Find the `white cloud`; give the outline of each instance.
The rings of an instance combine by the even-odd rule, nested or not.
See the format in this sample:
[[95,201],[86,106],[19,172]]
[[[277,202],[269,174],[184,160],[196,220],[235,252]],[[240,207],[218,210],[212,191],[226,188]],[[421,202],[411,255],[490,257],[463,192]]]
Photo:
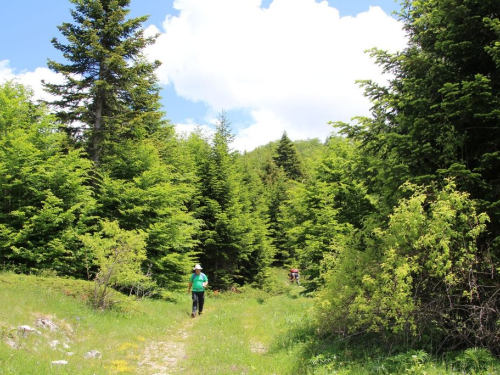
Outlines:
[[[259,110],[255,110],[251,112],[252,117],[255,121],[255,123],[241,130],[231,146],[238,150],[251,150],[264,143],[281,138],[283,131],[287,130],[288,123],[284,122],[271,111],[264,109]],[[288,136],[293,138],[296,134],[291,134],[288,130]],[[303,138],[299,136],[295,138]]]
[[9,60],[2,60],[0,63],[0,84],[6,81],[14,80],[26,86],[30,86],[33,91],[35,100],[50,100],[52,96],[44,92],[41,81],[44,80],[51,83],[63,83],[63,77],[47,68],[36,68],[33,72],[25,71],[18,73],[12,68],[11,69]]
[[339,12],[325,1],[305,0],[274,0],[267,9],[260,8],[261,0],[175,0],[174,6],[179,12],[179,16],[167,16],[158,42],[147,51],[150,56],[163,62],[158,72],[161,83],[174,84],[177,94],[187,99],[206,103],[212,111],[240,109],[250,110],[255,124],[240,131],[235,142],[238,149],[249,149],[280,137],[284,129],[293,138],[323,138],[332,131],[327,121],[348,121],[353,116],[369,114],[369,102],[355,83],[356,79],[371,79],[382,82],[381,70],[364,51],[373,47],[394,51],[404,48],[406,42],[400,23],[375,6],[355,17],[340,17]]
[[174,125],[175,129],[177,133],[183,136],[186,136],[198,129],[201,131],[202,135],[208,138],[215,133],[213,127],[211,127],[207,125],[203,125],[195,123],[192,119],[186,119],[188,120],[184,123],[178,123]]

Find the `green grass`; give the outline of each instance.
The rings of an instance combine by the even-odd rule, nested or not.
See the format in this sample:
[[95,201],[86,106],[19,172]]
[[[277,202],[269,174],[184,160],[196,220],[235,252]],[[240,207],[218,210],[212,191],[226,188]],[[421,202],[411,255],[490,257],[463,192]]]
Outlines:
[[[0,311],[0,374],[53,374],[54,372],[62,374],[97,374],[126,373],[135,374],[139,355],[147,342],[165,336],[186,317],[186,309],[178,304],[159,301],[128,302],[128,312],[112,311],[102,312],[93,310],[80,298],[85,287],[84,282],[7,274],[0,274],[0,300],[2,304]],[[38,318],[48,318],[61,328],[55,332],[42,328],[37,328],[43,335],[31,334],[25,338],[18,334],[17,327],[24,325],[34,326]],[[101,359],[84,359],[84,354],[91,350],[97,350],[103,354]],[[68,360],[68,365],[56,369],[50,363],[57,360]],[[52,340],[58,340],[62,343],[55,350],[49,345]],[[14,349],[8,345],[7,341],[16,345],[20,349]],[[64,348],[63,343],[70,347]],[[67,352],[75,353],[68,356]]]
[[[194,319],[189,317],[191,301],[188,293],[171,295],[177,302],[159,300],[129,301],[123,296],[118,309],[111,311],[93,311],[86,301],[91,284],[87,282],[0,273],[0,374],[152,374],[157,373],[206,375],[217,374],[409,374],[500,374],[499,361],[484,349],[471,349],[441,358],[434,358],[422,351],[401,352],[389,356],[380,348],[368,347],[363,339],[327,342],[315,326],[313,318],[313,299],[301,296],[302,287],[287,284],[285,272],[275,271],[266,291],[242,288],[240,293],[207,293],[205,313]],[[33,326],[38,318],[48,318],[60,328],[57,332],[37,327],[41,334],[19,335],[17,327],[21,325]],[[160,370],[138,365],[152,350],[157,357],[152,362],[160,366],[175,359],[167,369]],[[91,350],[102,352],[102,358],[85,359],[84,354]],[[56,360],[68,360],[67,366],[55,367],[50,363]],[[61,342],[55,349],[49,345],[54,340]]]
[[242,373],[263,374],[292,374],[297,367],[297,359],[303,357],[306,343],[310,335],[311,326],[310,315],[312,300],[301,297],[297,298],[300,288],[296,287],[288,294],[273,296],[257,291],[246,292],[241,295],[235,293],[206,299],[206,313],[200,317],[192,328],[188,353],[187,366],[192,374],[238,374]]

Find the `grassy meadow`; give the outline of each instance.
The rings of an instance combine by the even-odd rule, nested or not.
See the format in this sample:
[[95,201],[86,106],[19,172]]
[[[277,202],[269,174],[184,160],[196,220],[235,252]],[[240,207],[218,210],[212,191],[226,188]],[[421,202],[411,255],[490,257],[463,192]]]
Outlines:
[[[247,374],[500,374],[498,361],[487,352],[479,349],[457,354],[446,360],[432,358],[424,352],[405,352],[388,356],[359,342],[327,342],[315,328],[312,309],[314,299],[301,296],[302,287],[287,284],[285,272],[276,271],[273,284],[267,292],[246,287],[234,292],[218,293],[208,290],[204,314],[193,319],[189,316],[191,300],[187,293],[172,295],[174,301],[152,300],[132,301],[125,298],[111,311],[95,311],[88,306],[86,297],[91,284],[81,281],[16,275],[8,273],[0,273],[0,374]],[[52,322],[57,327],[52,330],[35,324],[42,319]],[[17,328],[26,324],[40,332],[24,334]],[[101,357],[85,358],[91,350],[100,351]],[[67,364],[59,366],[52,361],[67,360]]]
[[[1,339],[0,348],[0,374],[88,374],[137,373],[137,364],[139,357],[147,342],[165,336],[185,319],[185,307],[178,304],[161,301],[148,300],[137,302],[123,302],[128,308],[105,312],[92,310],[85,301],[85,282],[63,280],[6,274],[0,274],[0,299],[1,303],[0,316]],[[55,331],[35,326],[37,319],[49,319],[59,328]],[[32,333],[24,337],[19,333],[17,327],[27,324],[43,334]],[[101,353],[101,358],[84,358],[85,354],[95,349]],[[52,361],[67,360],[68,365],[52,365]]]

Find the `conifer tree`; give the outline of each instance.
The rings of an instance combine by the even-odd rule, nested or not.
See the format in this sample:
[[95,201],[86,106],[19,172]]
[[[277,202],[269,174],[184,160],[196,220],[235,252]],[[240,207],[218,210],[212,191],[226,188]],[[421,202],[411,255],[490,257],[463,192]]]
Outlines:
[[304,184],[297,184],[289,193],[287,204],[283,206],[281,223],[285,233],[285,247],[295,259],[301,269],[304,280],[303,284],[308,291],[318,290],[325,282],[323,269],[331,267],[330,261],[335,258],[339,239],[350,233],[356,228],[360,228],[364,224],[360,221],[373,210],[366,196],[366,191],[363,184],[353,178],[351,169],[356,167],[357,157],[356,147],[352,142],[343,138],[331,136],[327,143],[321,159],[316,161],[308,179]]
[[385,87],[369,81],[363,83],[367,95],[373,102],[372,118],[360,118],[360,124],[353,126],[343,126],[345,134],[358,140],[367,154],[373,157],[371,166],[365,170],[365,178],[372,181],[371,188],[386,198],[391,207],[399,197],[394,192],[406,180],[422,183],[429,183],[434,180],[442,180],[444,176],[456,177],[459,187],[471,193],[472,198],[481,200],[493,222],[493,236],[499,236],[500,206],[499,176],[497,172],[500,167],[500,111],[500,48],[498,44],[500,32],[500,9],[496,2],[479,0],[413,1],[405,0],[401,16],[409,39],[408,47],[400,53],[390,54],[384,51],[374,50],[373,55],[385,71],[394,74],[394,79]]
[[282,265],[286,263],[294,256],[293,252],[286,246],[285,231],[283,224],[283,216],[282,212],[289,195],[289,191],[292,187],[294,181],[300,181],[304,176],[301,161],[294,143],[288,137],[285,131],[276,146],[275,155],[265,163],[265,173],[264,180],[267,184],[269,214],[271,235],[273,239],[273,244],[276,248],[275,259],[275,264]]
[[212,284],[218,286],[229,286],[233,281],[239,251],[237,243],[236,230],[234,218],[240,213],[240,209],[236,192],[236,173],[234,161],[235,155],[231,151],[229,145],[234,137],[231,133],[228,120],[222,112],[219,119],[210,149],[206,159],[199,168],[200,182],[199,204],[197,208],[197,217],[203,221],[204,225],[200,235],[200,259],[203,265],[212,272]]
[[304,175],[301,162],[295,146],[293,142],[289,139],[285,131],[277,145],[276,154],[273,159],[277,166],[283,169],[286,175],[289,179],[299,181]]
[[269,267],[273,259],[275,251],[272,241],[269,223],[268,209],[265,194],[265,187],[258,175],[256,170],[250,167],[246,154],[236,159],[240,177],[239,196],[241,202],[242,210],[239,218],[243,229],[243,234],[240,241],[245,250],[239,259],[238,266],[238,275],[244,277],[245,282],[253,282],[258,286],[263,286],[267,279]]
[[[369,278],[390,280],[380,269],[388,269],[388,263],[378,252],[384,247],[376,241],[386,241],[388,258],[395,259],[400,247],[408,249],[401,259],[423,259],[421,265],[399,265],[391,281],[403,279],[401,271],[406,272],[405,298],[415,304],[413,313],[422,320],[417,325],[415,317],[405,316],[407,308],[399,306],[390,312],[380,304],[373,309],[365,304],[357,311],[349,307],[359,317],[369,310],[383,312],[383,318],[370,318],[363,323],[374,326],[383,321],[417,327],[421,324],[430,335],[433,345],[440,340],[441,347],[468,345],[498,348],[498,337],[492,328],[499,319],[498,300],[498,275],[500,252],[500,196],[498,171],[500,167],[500,43],[500,9],[495,1],[471,0],[405,0],[401,15],[409,42],[408,47],[399,53],[393,54],[378,50],[372,51],[377,61],[393,78],[385,87],[370,81],[362,83],[372,103],[372,118],[361,118],[358,125],[341,125],[345,134],[357,141],[365,154],[366,168],[359,168],[372,199],[387,212],[394,208],[389,218],[389,231],[396,217],[401,220],[394,227],[395,238],[404,234],[405,238],[388,239],[385,232],[374,242],[373,227],[357,236],[358,254],[348,253],[344,259],[351,264],[343,269],[351,275],[369,266],[359,267],[351,260],[362,257],[378,267],[372,276],[360,271],[359,291],[370,300],[383,289]],[[443,213],[433,213],[428,203],[416,205],[416,198],[404,213],[400,204],[408,200],[408,189],[399,188],[407,180],[428,186],[420,199],[431,200],[438,195],[443,201],[436,204]],[[471,265],[460,259],[457,277],[453,276],[452,263],[468,252]],[[424,267],[435,267],[439,264],[446,264],[447,270],[434,275]],[[424,220],[414,219],[411,212],[417,206],[420,216],[430,215]],[[434,253],[452,260],[436,262],[430,255]],[[481,219],[472,212],[460,212],[469,206],[481,213]],[[387,301],[394,301],[398,298],[389,287]],[[333,294],[349,291],[351,287],[341,288],[337,285]],[[436,239],[431,240],[433,220],[436,222]],[[387,218],[379,219],[380,228],[387,227]],[[449,280],[461,285],[455,291]],[[417,233],[415,243],[411,239],[412,233]],[[437,192],[440,185],[444,186],[442,194]],[[352,302],[358,298],[346,294]],[[444,222],[450,227],[443,231]],[[369,247],[376,250],[370,255]],[[446,192],[452,188],[453,194]]]
[[211,284],[215,287],[229,287],[235,283],[242,284],[264,279],[266,271],[272,257],[272,248],[269,242],[266,214],[261,194],[259,198],[259,179],[255,176],[247,174],[239,156],[229,148],[234,137],[230,129],[230,124],[223,111],[220,117],[207,154],[201,142],[193,143],[198,160],[199,190],[195,200],[195,214],[203,223],[198,239],[199,243],[200,260],[211,276]]
[[269,160],[266,166],[266,171],[265,180],[267,204],[268,210],[270,234],[272,238],[274,247],[276,248],[274,263],[277,265],[284,265],[288,260],[294,256],[293,252],[289,249],[286,243],[286,231],[283,225],[283,211],[285,207],[285,203],[289,198],[289,194],[292,184],[287,178],[283,168],[278,168],[273,160]]
[[146,16],[126,20],[130,0],[69,0],[75,7],[70,11],[75,23],[64,23],[58,28],[67,40],[67,45],[53,37],[52,43],[56,49],[62,52],[67,62],[61,63],[49,60],[48,67],[63,76],[66,81],[62,84],[44,83],[46,90],[57,98],[50,103],[56,110],[57,116],[69,134],[77,141],[81,141],[96,165],[100,164],[101,158],[112,151],[113,147],[123,139],[143,139],[153,132],[161,125],[163,113],[159,111],[159,87],[154,73],[159,64],[158,60],[150,64],[143,55],[143,48],[154,43],[155,37],[145,37],[141,25],[147,20]]
[[0,265],[22,272],[39,272],[46,269],[60,275],[85,276],[85,262],[87,255],[80,245],[79,236],[92,228],[96,212],[96,201],[89,186],[91,163],[88,159],[82,158],[80,150],[65,151],[66,135],[58,132],[53,118],[44,106],[33,104],[31,91],[18,84],[7,83],[0,86]]

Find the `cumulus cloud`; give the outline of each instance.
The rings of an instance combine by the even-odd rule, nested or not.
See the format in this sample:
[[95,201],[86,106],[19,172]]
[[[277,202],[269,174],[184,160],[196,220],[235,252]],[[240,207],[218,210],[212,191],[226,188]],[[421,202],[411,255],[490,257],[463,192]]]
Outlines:
[[405,47],[406,41],[400,23],[378,7],[372,7],[354,17],[340,17],[338,10],[328,5],[327,1],[303,0],[274,0],[267,9],[261,8],[261,0],[175,0],[174,6],[179,12],[178,16],[167,16],[161,31],[151,27],[149,32],[161,32],[158,42],[147,50],[150,57],[163,62],[157,74],[164,85],[174,85],[178,95],[188,100],[205,102],[213,110],[246,110],[252,114],[253,124],[238,131],[235,144],[239,150],[250,149],[280,137],[284,129],[292,139],[323,138],[333,130],[327,125],[328,121],[349,121],[353,116],[368,115],[370,105],[355,81],[359,79],[372,79],[382,83],[381,70],[364,51],[376,47],[394,52]]
[[208,125],[204,124],[205,125],[195,123],[192,119],[187,119],[186,123],[179,123],[175,124],[175,128],[177,133],[183,136],[187,137],[191,133],[197,130],[201,132],[201,135],[207,138],[211,137],[214,133],[214,128]]
[[0,63],[0,83],[7,81],[14,80],[26,86],[30,86],[33,91],[35,100],[51,100],[51,95],[46,93],[43,89],[41,81],[44,80],[51,83],[63,83],[63,77],[47,68],[37,68],[33,71],[28,71],[16,72],[15,69],[11,68],[9,60],[2,60]]

